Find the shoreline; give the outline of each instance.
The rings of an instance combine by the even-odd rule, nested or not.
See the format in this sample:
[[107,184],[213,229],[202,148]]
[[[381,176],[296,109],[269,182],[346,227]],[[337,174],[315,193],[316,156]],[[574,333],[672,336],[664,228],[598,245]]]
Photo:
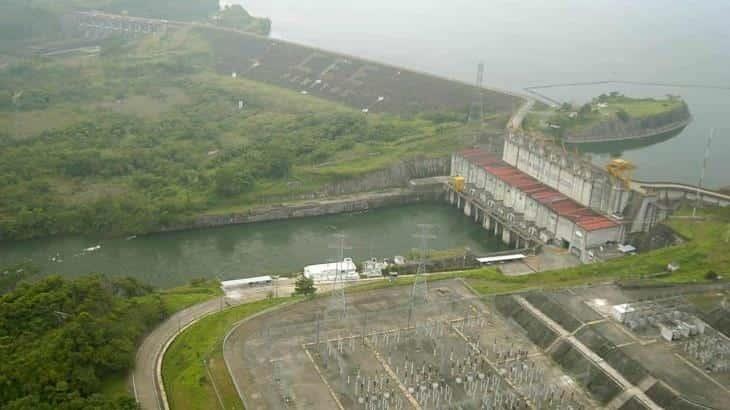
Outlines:
[[646,139],[683,130],[685,128],[692,122],[693,118],[691,115],[688,119],[678,122],[674,122],[662,127],[651,129],[641,134],[622,137],[608,137],[602,136],[576,139],[568,137],[563,138],[563,142],[571,144],[582,144],[599,143],[623,141],[638,140]]

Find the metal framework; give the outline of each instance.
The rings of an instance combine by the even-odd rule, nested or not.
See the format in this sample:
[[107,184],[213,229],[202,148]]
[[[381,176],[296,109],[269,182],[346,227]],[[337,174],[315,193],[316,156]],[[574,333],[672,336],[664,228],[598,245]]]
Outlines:
[[468,118],[468,122],[476,122],[480,123],[483,121],[484,111],[483,85],[484,81],[484,62],[479,62],[477,69],[477,75],[476,79],[474,100],[472,102]]

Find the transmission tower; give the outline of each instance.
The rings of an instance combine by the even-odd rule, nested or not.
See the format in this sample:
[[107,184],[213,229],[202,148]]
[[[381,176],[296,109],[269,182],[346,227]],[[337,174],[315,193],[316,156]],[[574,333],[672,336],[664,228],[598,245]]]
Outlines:
[[419,233],[412,235],[416,238],[420,240],[420,252],[418,265],[410,297],[408,324],[410,326],[412,319],[415,306],[418,301],[425,303],[427,301],[428,287],[427,280],[424,275],[425,271],[425,266],[428,253],[428,240],[437,238],[431,233],[434,225],[426,224],[418,224]]
[[712,128],[708,137],[701,170],[699,182],[697,186],[696,193],[696,200],[692,215],[694,218],[696,215],[697,209],[700,205],[701,201],[701,193],[700,191],[703,187],[704,180],[707,166],[710,155],[712,141],[714,136],[714,128]]
[[333,288],[329,305],[328,313],[336,313],[341,315],[341,318],[346,318],[347,308],[345,292],[345,286],[342,269],[342,264],[344,260],[344,251],[352,249],[352,247],[346,245],[346,235],[342,234],[334,234],[335,242],[328,247],[337,250],[337,258],[335,264],[336,268],[335,277]]
[[480,62],[478,65],[474,98],[471,105],[468,118],[468,122],[475,122],[480,123],[483,121],[484,111],[483,86],[484,80],[484,63]]

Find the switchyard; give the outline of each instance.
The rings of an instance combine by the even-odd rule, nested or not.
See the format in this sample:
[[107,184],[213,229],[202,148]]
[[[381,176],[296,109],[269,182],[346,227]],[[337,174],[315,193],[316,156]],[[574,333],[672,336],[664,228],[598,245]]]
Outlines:
[[412,285],[345,294],[347,309],[331,305],[332,296],[324,296],[257,317],[234,328],[223,345],[226,362],[246,409],[587,409],[662,409],[722,408],[730,395],[729,338],[706,322],[703,333],[669,341],[662,337],[660,326],[630,327],[629,322],[638,320],[639,313],[619,319],[612,314],[613,305],[634,304],[647,315],[662,315],[657,324],[666,318],[701,321],[701,313],[690,296],[709,292],[727,294],[725,288],[626,289],[613,284],[545,292],[532,292],[485,297],[474,296],[462,280],[430,282],[423,293],[415,294]]
[[234,329],[225,347],[225,354],[235,382],[241,391],[247,408],[274,409],[287,408],[354,409],[444,409],[448,408],[529,409],[595,408],[596,403],[512,323],[504,319],[487,300],[473,296],[459,280],[430,283],[426,292],[411,298],[413,287],[391,288],[364,293],[348,294],[347,313],[333,312],[328,297],[296,305],[274,315],[257,318]]

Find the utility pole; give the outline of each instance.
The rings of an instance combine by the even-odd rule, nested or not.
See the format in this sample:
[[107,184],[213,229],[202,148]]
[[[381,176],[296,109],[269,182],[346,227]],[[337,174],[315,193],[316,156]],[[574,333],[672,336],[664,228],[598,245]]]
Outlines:
[[707,166],[710,154],[711,145],[714,134],[714,128],[711,128],[706,147],[700,176],[699,183],[696,190],[696,200],[692,215],[694,217],[696,217],[697,208],[699,207],[701,198],[701,190],[703,186]]

